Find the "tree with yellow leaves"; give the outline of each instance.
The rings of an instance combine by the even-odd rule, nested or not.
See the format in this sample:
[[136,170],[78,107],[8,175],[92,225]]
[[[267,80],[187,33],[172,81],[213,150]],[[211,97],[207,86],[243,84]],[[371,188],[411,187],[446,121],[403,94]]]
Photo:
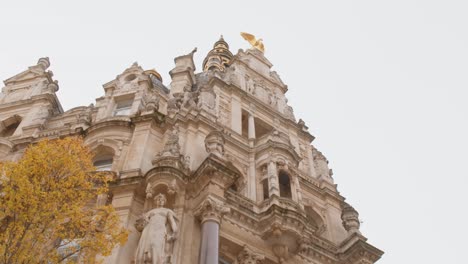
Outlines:
[[120,226],[119,220],[111,205],[96,205],[97,196],[108,194],[108,183],[112,178],[109,173],[96,172],[92,162],[92,154],[79,138],[70,137],[63,139],[42,141],[27,148],[22,158],[17,162],[7,162],[0,165],[0,263],[73,263],[78,261],[86,263],[95,263],[103,256],[109,255],[114,247],[125,242],[127,238],[127,231]]

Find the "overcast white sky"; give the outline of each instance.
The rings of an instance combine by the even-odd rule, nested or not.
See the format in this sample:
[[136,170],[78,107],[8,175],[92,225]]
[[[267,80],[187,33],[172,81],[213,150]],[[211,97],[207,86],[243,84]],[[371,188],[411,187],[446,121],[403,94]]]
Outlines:
[[171,82],[168,73],[174,66],[173,58],[199,47],[195,57],[199,70],[203,58],[222,33],[234,52],[250,47],[239,35],[240,31],[250,32],[264,39],[266,55],[289,88],[287,95],[297,117],[305,120],[316,139],[314,143],[328,158],[341,194],[360,212],[362,232],[372,244],[386,252],[378,264],[399,263],[465,263],[468,232],[467,180],[468,118],[468,1],[397,0],[389,1],[279,1],[279,5],[271,1],[83,1],[3,1],[0,5],[0,79],[4,80],[35,64],[39,57],[50,56],[51,68],[60,84],[59,97],[65,110],[81,105],[87,105],[103,94],[102,86],[137,60],[145,69],[155,68],[162,74],[166,86]]

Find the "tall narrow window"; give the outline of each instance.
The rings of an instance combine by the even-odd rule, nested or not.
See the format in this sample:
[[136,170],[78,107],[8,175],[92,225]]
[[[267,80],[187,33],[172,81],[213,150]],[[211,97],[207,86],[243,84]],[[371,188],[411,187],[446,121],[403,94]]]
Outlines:
[[280,171],[278,176],[280,188],[280,196],[283,197],[288,198],[292,198],[291,187],[290,178],[288,174],[284,171]]
[[130,115],[133,99],[128,100],[118,101],[115,109],[113,113],[113,116],[126,116]]
[[269,192],[268,179],[265,179],[261,181],[263,190],[263,199],[265,200],[269,198]]

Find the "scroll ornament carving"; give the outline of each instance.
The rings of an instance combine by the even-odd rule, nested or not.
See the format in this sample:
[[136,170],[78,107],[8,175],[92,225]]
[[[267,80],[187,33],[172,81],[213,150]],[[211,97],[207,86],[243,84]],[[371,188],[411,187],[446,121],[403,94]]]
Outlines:
[[359,215],[357,211],[351,206],[349,204],[345,203],[345,204],[342,211],[341,217],[343,226],[348,232],[349,233],[353,233],[355,232],[360,233],[359,229],[360,227]]
[[245,244],[243,248],[240,252],[237,257],[237,260],[233,263],[236,264],[261,264],[265,258],[264,255],[254,252],[251,248],[246,245]]
[[207,152],[211,154],[213,154],[221,158],[225,157],[224,156],[224,147],[225,141],[224,137],[222,133],[218,131],[212,131],[206,136],[205,141],[205,147]]
[[202,202],[200,206],[196,209],[194,215],[201,220],[202,223],[206,221],[213,221],[219,223],[220,223],[222,219],[225,214],[230,212],[230,208],[229,208],[222,203],[214,200],[211,198],[207,198],[206,200]]

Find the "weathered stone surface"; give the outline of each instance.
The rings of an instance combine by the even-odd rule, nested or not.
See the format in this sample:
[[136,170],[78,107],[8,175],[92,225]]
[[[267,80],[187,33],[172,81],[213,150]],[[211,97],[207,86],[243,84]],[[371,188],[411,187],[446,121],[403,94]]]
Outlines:
[[[136,62],[104,86],[104,93],[94,105],[77,107],[64,112],[55,93],[59,87],[49,68],[53,67],[48,58],[43,58],[23,72],[6,80],[0,96],[0,160],[16,160],[21,156],[25,145],[42,139],[80,135],[96,154],[95,161],[99,169],[113,171],[115,176],[110,196],[98,198],[98,203],[112,203],[125,226],[131,230],[128,242],[103,261],[107,263],[155,263],[190,264],[198,262],[218,264],[219,258],[228,263],[248,264],[271,263],[374,263],[384,253],[369,244],[359,230],[360,224],[357,211],[347,203],[337,190],[326,157],[310,143],[314,139],[303,120],[296,121],[285,94],[288,89],[263,53],[257,49],[240,50],[233,56],[225,39],[220,39],[206,57],[200,72],[196,72],[193,55],[196,50],[175,59],[175,67],[171,72],[170,89],[164,85],[157,70],[144,70]],[[163,194],[168,200],[164,208],[153,199]],[[149,229],[158,231],[157,237],[143,236]],[[161,221],[152,221],[152,216],[164,214]]]

